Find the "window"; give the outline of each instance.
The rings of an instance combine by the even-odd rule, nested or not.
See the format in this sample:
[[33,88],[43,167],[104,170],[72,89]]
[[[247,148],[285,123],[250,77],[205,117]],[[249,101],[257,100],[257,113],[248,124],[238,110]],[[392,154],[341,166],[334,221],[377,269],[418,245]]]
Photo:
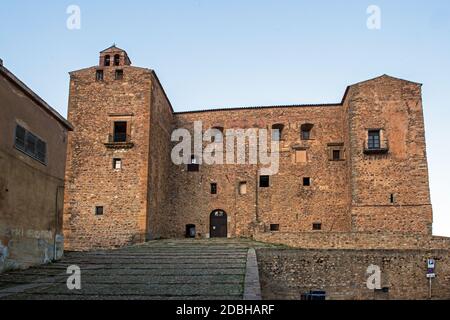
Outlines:
[[395,203],[396,199],[395,198],[395,194],[390,194],[390,203],[393,204]]
[[104,59],[104,66],[110,66],[111,62],[111,58],[110,55],[106,55]]
[[339,150],[333,150],[333,161],[337,161],[341,160],[341,151]]
[[304,140],[311,140],[312,138],[312,130],[314,126],[313,124],[304,124],[302,125],[301,126],[301,139]]
[[95,211],[95,215],[99,216],[104,214],[104,207],[102,206],[96,206]]
[[381,130],[370,130],[368,133],[368,148],[369,150],[373,150],[380,149],[381,148],[380,131]]
[[123,80],[124,73],[123,70],[116,70],[115,73],[115,80]]
[[272,232],[276,232],[280,231],[280,225],[278,224],[271,224],[270,227],[270,231]]
[[247,194],[247,182],[240,182],[239,187],[239,193],[240,195],[244,195]]
[[114,123],[114,127],[113,142],[117,143],[126,142],[127,142],[127,122],[125,121],[117,121],[115,122]]
[[260,188],[268,188],[270,185],[270,177],[268,176],[260,176]]
[[195,155],[192,155],[191,158],[191,162],[192,163],[188,164],[188,172],[199,172],[199,165],[197,159]]
[[[212,142],[215,143],[221,143],[223,142],[224,132],[224,128],[222,127],[213,127],[212,129],[215,131],[213,136],[212,137]],[[219,133],[220,130],[220,135]]]
[[211,183],[211,194],[216,195],[217,193],[217,183]]
[[314,223],[313,226],[313,230],[316,231],[322,230],[322,224],[320,223]]
[[104,79],[104,74],[103,70],[97,70],[96,73],[96,80],[99,81],[103,81]]
[[114,56],[114,66],[119,66],[120,64],[120,56],[121,55],[117,54]]
[[278,141],[282,140],[282,135],[284,127],[284,125],[282,124],[276,124],[272,126],[272,140],[274,141]]
[[295,163],[307,163],[307,150],[295,150]]
[[311,186],[311,178],[307,177],[303,178],[303,186]]
[[42,140],[37,137],[33,134],[17,124],[15,132],[15,148],[25,153],[31,157],[35,159],[44,164],[46,163],[46,154],[47,150],[46,143]]
[[122,159],[116,158],[114,159],[113,160],[113,169],[118,170],[122,169]]

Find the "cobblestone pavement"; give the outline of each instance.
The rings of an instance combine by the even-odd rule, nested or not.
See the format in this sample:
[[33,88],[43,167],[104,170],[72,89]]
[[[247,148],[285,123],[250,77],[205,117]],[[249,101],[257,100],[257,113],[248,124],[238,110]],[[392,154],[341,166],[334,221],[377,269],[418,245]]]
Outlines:
[[[194,300],[220,299],[222,300],[243,298],[247,256],[248,249],[267,245],[247,240],[226,239],[222,240],[162,240],[116,250],[79,253],[80,252],[67,252],[63,260],[52,264],[21,271],[12,272],[0,275],[0,299],[60,299],[65,300],[80,299],[84,300],[97,299],[130,299],[161,300],[173,299]],[[66,284],[68,278],[67,269],[71,264],[81,267],[81,290],[70,291]]]

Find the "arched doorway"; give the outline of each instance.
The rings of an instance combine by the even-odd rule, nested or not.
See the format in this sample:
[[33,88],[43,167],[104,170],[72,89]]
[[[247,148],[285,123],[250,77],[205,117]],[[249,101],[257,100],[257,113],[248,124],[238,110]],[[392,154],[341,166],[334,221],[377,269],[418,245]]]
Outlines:
[[213,238],[227,238],[228,233],[227,228],[227,214],[222,210],[215,210],[211,213],[210,218],[210,237]]

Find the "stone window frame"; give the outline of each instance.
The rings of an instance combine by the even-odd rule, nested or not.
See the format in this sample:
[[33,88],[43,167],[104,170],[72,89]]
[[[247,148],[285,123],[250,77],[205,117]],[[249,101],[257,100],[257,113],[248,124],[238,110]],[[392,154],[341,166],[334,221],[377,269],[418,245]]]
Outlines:
[[[296,145],[292,146],[293,153],[292,156],[292,163],[295,164],[301,164],[305,165],[306,164],[309,162],[308,151],[309,149],[310,148],[299,145]],[[304,151],[306,160],[305,162],[301,162],[297,161],[297,152],[300,151]]]
[[223,143],[225,139],[225,128],[223,126],[218,125],[211,127],[212,130],[216,130],[220,131],[222,135],[221,139],[218,140],[217,141],[215,136],[212,136],[212,143]]
[[[346,151],[344,143],[339,143],[330,143],[326,146],[328,146],[328,157],[329,161],[335,162],[344,161],[346,160]],[[334,153],[335,151],[339,151],[340,152],[340,156],[339,159],[335,159],[334,157]]]
[[[132,136],[133,122],[134,114],[130,113],[124,114],[120,114],[110,113],[108,114],[109,128],[108,137],[108,141],[105,145],[111,148],[131,148],[135,145],[132,141]],[[112,138],[114,135],[115,122],[127,122],[126,138],[126,142],[115,142]]]
[[218,195],[218,183],[216,182],[211,182],[210,185],[210,194],[213,195]]
[[116,81],[120,81],[124,80],[124,70],[122,69],[116,69],[115,72],[115,79]]
[[[305,122],[299,125],[300,132],[300,140],[305,141],[315,140],[315,126],[313,123],[309,122]],[[305,138],[304,133],[307,132],[308,132],[308,136],[309,137]]]
[[[96,205],[94,208],[94,213],[96,217],[101,217],[105,215],[105,206],[103,205]],[[98,212],[102,211],[101,212],[101,213]]]
[[313,225],[313,231],[322,231],[323,229],[323,224],[320,222],[314,222]]
[[[119,171],[123,169],[123,159],[121,158],[113,158],[113,170]],[[120,167],[117,167],[117,163],[120,163]]]
[[[386,131],[383,127],[373,127],[369,128],[365,128],[364,152],[366,154],[385,154],[389,153],[389,142],[387,138]],[[379,144],[380,142],[379,148],[369,148],[369,136],[370,132],[374,132],[376,131],[380,132],[379,133]]]
[[[282,123],[276,123],[270,126],[271,131],[271,140],[274,141],[285,141],[285,132],[286,126]],[[275,134],[277,131],[278,129],[278,135],[277,139],[273,139],[275,138]]]
[[[270,188],[271,184],[271,180],[269,175],[260,175],[259,178],[259,188]],[[263,181],[264,180],[266,179],[267,177],[267,181]],[[265,182],[266,182],[268,183],[266,184]]]
[[280,232],[280,224],[270,224],[270,232]]
[[95,78],[97,82],[101,82],[104,81],[104,70],[102,69],[97,69],[96,71]]

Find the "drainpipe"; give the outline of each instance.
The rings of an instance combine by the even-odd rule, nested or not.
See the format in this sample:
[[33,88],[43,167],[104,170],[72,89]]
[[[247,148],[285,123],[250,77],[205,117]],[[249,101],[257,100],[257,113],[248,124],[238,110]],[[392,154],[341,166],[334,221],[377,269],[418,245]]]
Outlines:
[[64,186],[59,186],[56,188],[55,205],[55,225],[54,244],[54,259],[56,262],[57,258],[57,239],[59,224],[59,214],[58,210],[59,198],[59,192],[60,190],[64,190]]

